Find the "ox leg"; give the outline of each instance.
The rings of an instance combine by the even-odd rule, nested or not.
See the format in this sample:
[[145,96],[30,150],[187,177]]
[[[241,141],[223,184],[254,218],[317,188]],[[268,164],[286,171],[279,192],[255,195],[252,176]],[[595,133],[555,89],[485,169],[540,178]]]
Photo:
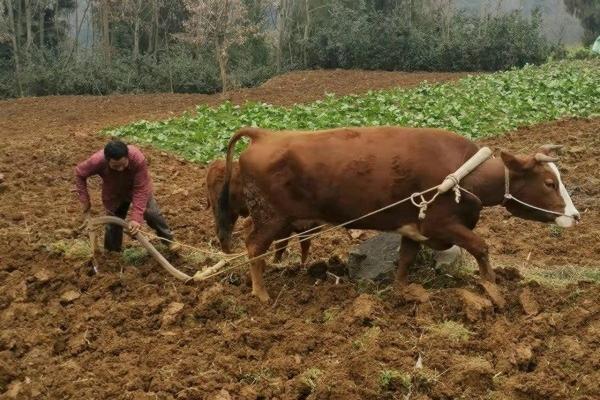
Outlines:
[[452,243],[467,250],[476,260],[478,264],[481,278],[491,282],[495,282],[495,274],[491,266],[489,259],[489,253],[488,246],[485,241],[468,228],[463,225],[456,224],[449,227],[447,232],[450,236]]
[[[300,242],[301,250],[301,263],[302,267],[306,267],[306,262],[308,258],[310,248],[311,244],[311,239],[307,239]],[[300,240],[304,239],[304,237],[300,236],[299,238]]]
[[286,239],[276,245],[276,252],[274,258],[274,262],[277,263],[281,262],[284,253],[286,249],[288,244],[288,240]]
[[[277,223],[270,221],[268,225],[261,225],[255,223],[252,231],[246,241],[246,245],[249,258],[254,258],[263,255],[269,248],[275,238],[279,236],[286,225],[285,223]],[[270,297],[265,287],[263,277],[263,273],[266,267],[266,263],[263,257],[251,262],[250,272],[252,283],[252,294],[258,297],[261,302],[268,302]]]
[[416,257],[420,247],[420,243],[418,242],[403,236],[401,240],[400,254],[397,269],[396,275],[395,279],[398,286],[404,286],[408,284],[408,271],[409,267],[414,261]]

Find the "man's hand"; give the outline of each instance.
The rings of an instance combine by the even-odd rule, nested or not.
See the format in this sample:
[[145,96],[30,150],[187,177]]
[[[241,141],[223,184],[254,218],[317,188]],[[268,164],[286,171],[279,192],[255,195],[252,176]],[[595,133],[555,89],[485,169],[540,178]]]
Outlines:
[[88,227],[88,223],[91,216],[91,206],[88,202],[88,204],[84,204],[82,208],[83,212],[82,213],[83,217],[83,221],[81,226],[77,230],[82,230],[87,228]]
[[135,236],[136,234],[140,232],[141,226],[141,224],[135,221],[130,221],[129,224],[129,232],[131,236]]

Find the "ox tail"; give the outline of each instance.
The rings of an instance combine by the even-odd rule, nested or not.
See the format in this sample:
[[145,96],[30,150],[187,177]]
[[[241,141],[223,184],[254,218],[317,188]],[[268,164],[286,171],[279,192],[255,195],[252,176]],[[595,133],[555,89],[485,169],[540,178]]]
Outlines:
[[233,155],[236,143],[243,137],[247,137],[254,141],[263,136],[267,132],[259,128],[242,128],[236,132],[230,140],[227,149],[225,175],[223,184],[216,208],[218,230],[221,243],[228,242],[233,228],[233,220],[231,211],[230,196],[230,184],[232,173],[232,169]]

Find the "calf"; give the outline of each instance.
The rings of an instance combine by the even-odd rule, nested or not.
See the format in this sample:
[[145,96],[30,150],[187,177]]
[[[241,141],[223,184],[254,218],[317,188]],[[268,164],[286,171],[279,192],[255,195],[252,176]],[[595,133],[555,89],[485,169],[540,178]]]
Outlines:
[[[273,132],[257,128],[245,128],[237,132],[229,142],[224,181],[215,214],[221,232],[232,232],[231,197],[234,168],[232,160],[234,146],[243,137],[251,138],[251,145],[241,154],[239,164],[247,206],[253,221],[253,228],[246,241],[248,256],[254,258],[266,252],[273,240],[281,236],[293,222],[301,220],[317,220],[332,224],[339,224],[359,217],[439,184],[478,151],[478,146],[466,138],[451,132],[437,129],[386,127],[344,128],[313,132]],[[352,223],[347,228],[399,231],[403,236],[396,280],[401,284],[407,284],[408,267],[414,260],[422,243],[436,250],[444,250],[456,245],[463,248],[476,258],[481,278],[491,281],[496,279],[489,260],[487,243],[473,232],[483,206],[503,205],[510,213],[523,218],[545,222],[554,222],[564,227],[573,226],[579,216],[562,182],[549,148],[545,147],[533,156],[516,156],[502,151],[501,157],[487,160],[461,181],[462,199],[456,204],[454,192],[441,194],[429,207],[424,219],[419,219],[419,210],[409,201]],[[265,263],[262,258],[251,262],[253,293],[265,302],[269,299],[262,277]]]

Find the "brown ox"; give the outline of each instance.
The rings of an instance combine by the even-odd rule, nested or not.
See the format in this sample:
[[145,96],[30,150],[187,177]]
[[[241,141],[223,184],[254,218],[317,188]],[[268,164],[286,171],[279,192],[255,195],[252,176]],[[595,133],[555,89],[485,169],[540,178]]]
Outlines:
[[[231,250],[231,229],[225,230],[220,229],[217,223],[216,205],[223,186],[226,165],[225,160],[218,159],[212,162],[208,167],[206,177],[207,203],[207,207],[212,209],[216,227],[216,232],[222,250],[228,254]],[[229,205],[226,217],[232,228],[240,216],[245,217],[249,216],[248,210],[244,196],[241,179],[239,164],[236,162],[232,162],[232,166],[231,177],[229,185]],[[281,234],[280,238],[285,238],[294,233],[299,233],[317,226],[315,224],[307,223],[296,223],[292,226],[290,226],[286,232]],[[300,241],[301,251],[301,262],[304,266],[309,255],[310,243],[310,239]],[[277,244],[277,249],[274,258],[274,262],[280,262],[287,246],[288,241],[284,240]],[[252,230],[252,219],[248,218],[244,223],[243,229],[247,236]],[[298,239],[303,239],[305,236],[300,235]]]
[[[353,219],[439,184],[478,151],[478,145],[461,136],[445,130],[390,127],[366,128],[346,128],[315,132],[273,132],[256,128],[241,129],[231,138],[227,152],[226,176],[216,213],[221,230],[231,229],[229,194],[233,169],[232,150],[236,142],[243,137],[250,137],[251,143],[240,157],[240,169],[249,210],[254,222],[253,230],[245,241],[250,258],[262,255],[289,224],[297,220],[314,220],[337,224]],[[399,231],[403,234],[401,250],[396,280],[401,284],[407,283],[408,267],[414,260],[421,243],[437,250],[449,249],[453,244],[463,248],[477,259],[481,278],[494,282],[495,276],[489,261],[487,243],[472,231],[478,221],[481,207],[502,204],[513,214],[522,218],[546,222],[554,222],[565,227],[572,226],[580,217],[561,181],[559,172],[545,147],[545,152],[529,156],[516,156],[501,151],[501,157],[488,160],[460,182],[464,189],[460,203],[456,203],[452,192],[441,195],[428,208],[425,219],[418,219],[418,208],[407,202],[352,224],[347,228]],[[261,277],[266,263],[262,258],[251,262],[251,274],[254,294],[264,301],[270,299]],[[512,196],[529,205],[505,197],[506,186]]]

